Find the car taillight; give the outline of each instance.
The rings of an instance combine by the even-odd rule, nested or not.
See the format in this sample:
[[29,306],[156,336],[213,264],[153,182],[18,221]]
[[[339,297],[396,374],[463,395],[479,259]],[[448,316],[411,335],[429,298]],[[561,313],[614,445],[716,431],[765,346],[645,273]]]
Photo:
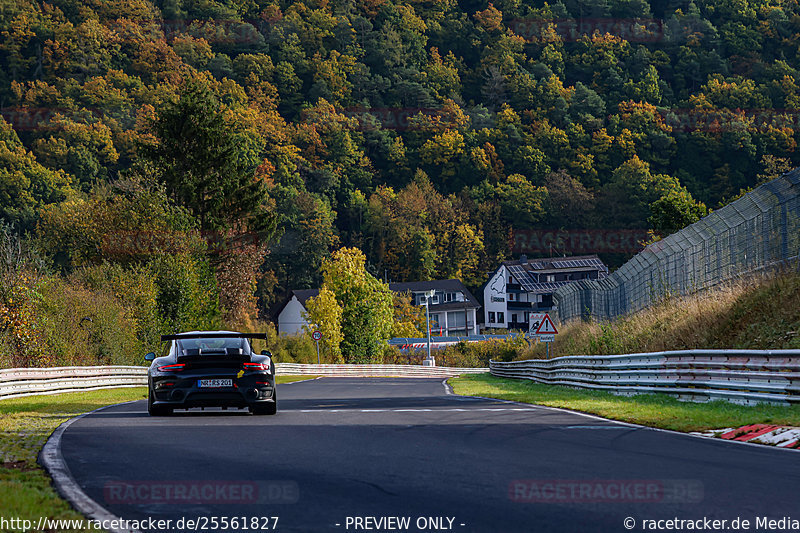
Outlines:
[[184,370],[184,369],[186,365],[184,364],[169,364],[171,365],[167,365],[158,367],[158,370],[162,372],[178,372]]
[[248,362],[243,363],[243,369],[250,371],[269,371],[269,364]]

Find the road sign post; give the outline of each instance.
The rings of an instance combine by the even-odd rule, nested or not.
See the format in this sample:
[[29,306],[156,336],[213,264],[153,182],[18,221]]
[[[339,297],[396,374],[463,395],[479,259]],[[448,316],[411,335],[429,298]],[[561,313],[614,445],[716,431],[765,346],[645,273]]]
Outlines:
[[426,292],[425,295],[426,315],[427,337],[427,355],[426,362],[425,366],[435,366],[432,361],[431,352],[431,331],[430,322],[429,305],[429,301],[435,294],[435,290],[433,289]]
[[549,344],[554,341],[555,337],[558,332],[552,320],[547,313],[542,314],[532,314],[530,325],[533,332],[532,336],[536,337],[542,342],[546,343],[547,357],[549,360],[550,354]]
[[318,359],[318,364],[321,364],[320,357],[319,341],[323,338],[322,333],[318,330],[317,330],[313,332],[312,337],[314,341],[315,339],[316,344],[316,348]]
[[545,313],[531,313],[529,319],[529,329],[528,333],[531,337],[536,335],[536,332],[541,324],[542,321],[546,315]]

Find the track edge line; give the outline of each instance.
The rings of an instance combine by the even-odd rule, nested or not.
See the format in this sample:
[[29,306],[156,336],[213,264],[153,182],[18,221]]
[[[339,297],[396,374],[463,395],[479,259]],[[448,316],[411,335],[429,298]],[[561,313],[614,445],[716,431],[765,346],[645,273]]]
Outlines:
[[728,443],[742,445],[746,445],[763,450],[773,449],[793,453],[800,451],[800,449],[784,448],[756,443],[723,439],[674,430],[654,427],[628,422],[606,418],[601,416],[570,409],[566,408],[552,407],[539,404],[521,402],[496,398],[458,394],[454,392],[455,396],[495,401],[526,406],[533,406],[540,409],[571,413],[583,416],[589,418],[626,426],[633,428],[650,430],[689,437],[709,440],[720,443]]
[[[89,412],[79,415],[64,422],[52,433],[39,453],[38,460],[50,476],[58,494],[70,503],[74,508],[88,519],[104,521],[116,521],[120,523],[123,519],[109,511],[83,491],[74,478],[61,452],[61,443],[64,432],[74,423],[87,416],[112,407],[136,402],[140,399],[127,402],[104,406]],[[136,529],[108,528],[109,533],[141,533]]]

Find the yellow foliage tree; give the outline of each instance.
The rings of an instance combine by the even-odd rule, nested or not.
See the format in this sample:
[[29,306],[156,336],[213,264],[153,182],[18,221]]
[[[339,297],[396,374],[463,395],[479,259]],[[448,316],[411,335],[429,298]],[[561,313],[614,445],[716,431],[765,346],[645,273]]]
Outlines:
[[319,330],[323,336],[321,342],[322,347],[321,354],[323,362],[336,364],[344,362],[340,346],[343,336],[341,328],[342,314],[342,309],[337,301],[334,293],[324,285],[317,296],[308,299],[305,305],[307,311],[303,313],[307,323],[304,328],[310,336],[315,330]]

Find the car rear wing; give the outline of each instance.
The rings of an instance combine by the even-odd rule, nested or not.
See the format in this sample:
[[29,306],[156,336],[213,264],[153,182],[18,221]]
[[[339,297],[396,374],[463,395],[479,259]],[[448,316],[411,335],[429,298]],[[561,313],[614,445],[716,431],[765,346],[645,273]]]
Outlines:
[[214,332],[212,333],[187,333],[183,334],[161,335],[161,342],[176,340],[191,339],[235,338],[261,339],[267,340],[267,333],[240,333],[232,332],[228,333],[222,332]]

